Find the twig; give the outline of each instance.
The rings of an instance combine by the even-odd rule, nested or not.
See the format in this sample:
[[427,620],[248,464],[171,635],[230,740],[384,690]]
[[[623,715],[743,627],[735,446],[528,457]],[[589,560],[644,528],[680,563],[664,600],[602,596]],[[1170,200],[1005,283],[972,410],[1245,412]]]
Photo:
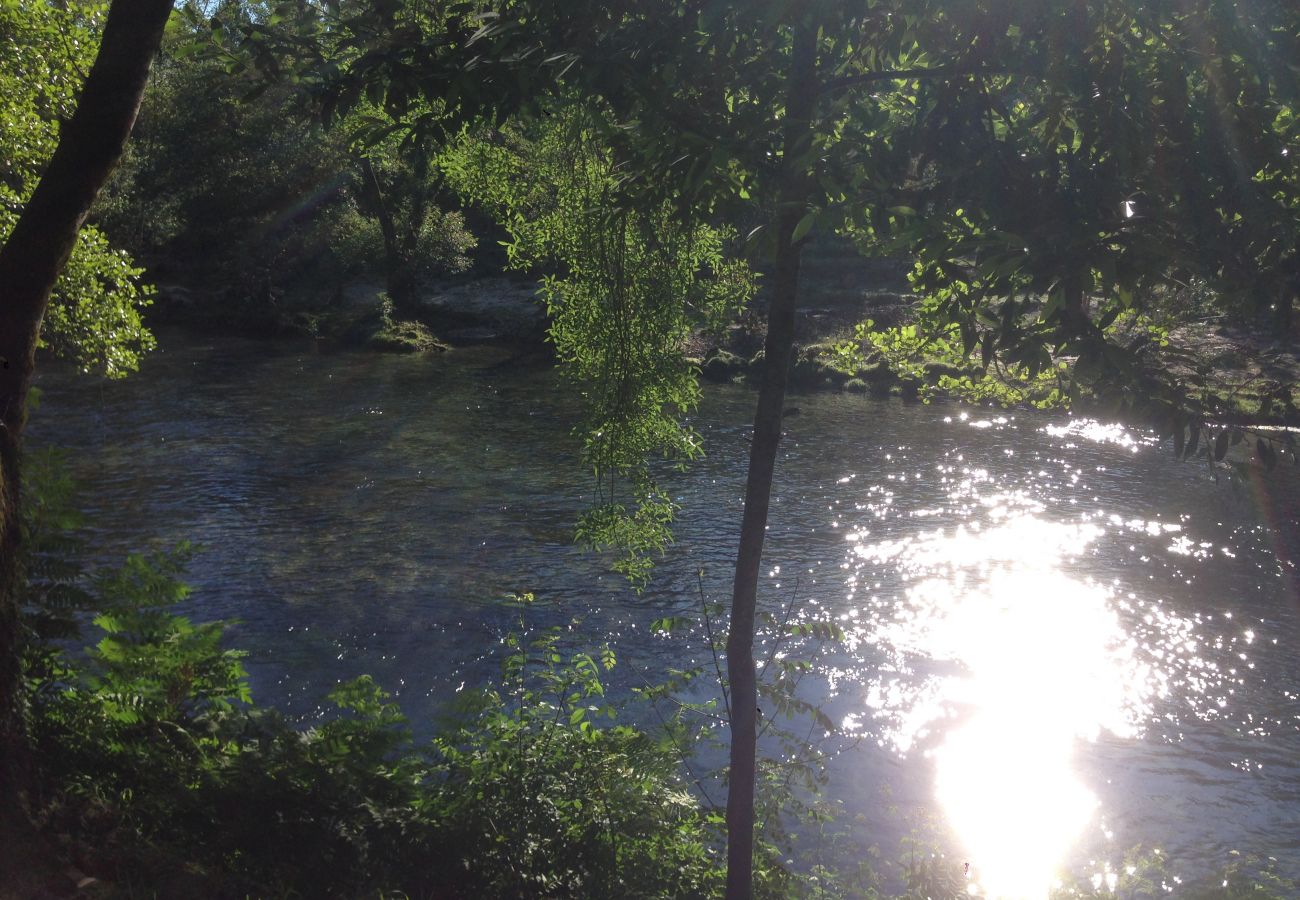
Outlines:
[[785,633],[785,628],[793,611],[794,604],[797,598],[799,583],[799,576],[796,576],[795,584],[783,618],[778,628],[776,640],[763,665],[758,674],[758,681],[762,680],[770,664],[778,651]]
[[[692,768],[689,757],[684,748],[680,745],[652,697],[650,706],[664,731],[669,737],[678,753],[679,758],[689,777],[711,808],[715,810],[720,808],[708,792],[701,779]],[[634,663],[628,662],[629,666],[635,670],[643,682],[649,687],[653,687],[640,669]],[[674,698],[668,697],[682,707],[686,709],[692,709]],[[699,710],[693,710],[702,715],[708,715]]]
[[715,638],[708,609],[708,604],[704,594],[702,582],[702,570],[697,570],[697,585],[702,607],[707,636],[716,674],[723,696],[727,721],[731,722],[731,708],[729,698],[728,684],[722,673],[717,649],[718,645]]
[[959,64],[896,70],[880,70],[832,79],[824,83],[819,89],[819,93],[828,94],[850,87],[884,81],[896,81],[945,76],[1015,74],[1006,69],[986,67],[965,67]]

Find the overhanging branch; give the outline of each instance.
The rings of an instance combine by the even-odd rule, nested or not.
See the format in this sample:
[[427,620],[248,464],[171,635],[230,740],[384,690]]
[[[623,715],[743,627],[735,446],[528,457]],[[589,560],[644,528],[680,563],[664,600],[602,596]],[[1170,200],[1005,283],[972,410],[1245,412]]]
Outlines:
[[970,66],[961,64],[946,65],[894,70],[880,70],[832,79],[821,85],[818,92],[824,95],[855,86],[886,81],[901,81],[963,75],[988,75],[1011,74],[1009,70],[1003,68]]

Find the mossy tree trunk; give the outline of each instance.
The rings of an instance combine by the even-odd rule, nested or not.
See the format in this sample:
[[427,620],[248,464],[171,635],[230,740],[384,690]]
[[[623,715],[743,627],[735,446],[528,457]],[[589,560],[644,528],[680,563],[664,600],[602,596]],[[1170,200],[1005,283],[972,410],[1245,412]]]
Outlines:
[[57,147],[46,170],[0,252],[0,817],[17,815],[29,769],[20,662],[19,610],[21,521],[20,468],[22,438],[41,325],[55,282],[69,257],[95,197],[119,159],[137,115],[151,65],[172,7],[172,0],[113,0],[105,25],[102,42],[72,118],[64,125]]

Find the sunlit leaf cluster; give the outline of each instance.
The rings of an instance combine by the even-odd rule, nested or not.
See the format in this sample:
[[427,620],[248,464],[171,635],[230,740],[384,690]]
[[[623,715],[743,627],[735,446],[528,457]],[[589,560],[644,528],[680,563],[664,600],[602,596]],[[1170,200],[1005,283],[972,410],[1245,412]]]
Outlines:
[[597,474],[601,503],[580,522],[579,537],[591,545],[622,550],[620,568],[635,581],[645,581],[651,554],[667,543],[674,504],[655,483],[650,460],[684,461],[699,454],[699,437],[680,422],[680,414],[694,407],[700,395],[695,370],[684,354],[686,342],[695,329],[712,327],[741,308],[753,292],[753,278],[745,264],[727,257],[728,231],[683,218],[668,202],[633,208],[620,201],[620,168],[612,150],[601,140],[602,112],[575,104],[557,107],[551,115],[530,126],[470,132],[441,160],[450,181],[469,197],[493,209],[512,237],[507,249],[512,267],[542,273],[542,292],[551,320],[549,336],[565,374],[583,395],[585,416],[580,431],[586,458]]

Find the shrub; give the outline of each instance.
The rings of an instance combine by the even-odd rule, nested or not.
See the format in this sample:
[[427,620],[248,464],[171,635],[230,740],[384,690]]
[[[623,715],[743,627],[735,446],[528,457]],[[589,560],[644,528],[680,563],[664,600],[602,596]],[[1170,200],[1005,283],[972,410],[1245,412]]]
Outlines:
[[[614,666],[613,652],[561,654],[556,630],[528,642],[509,637],[501,683],[463,698],[429,747],[413,747],[403,713],[368,676],[339,686],[328,697],[340,712],[313,729],[298,730],[273,711],[253,706],[239,652],[222,647],[223,623],[194,624],[175,609],[189,594],[179,577],[192,549],[129,557],[122,567],[86,577],[79,562],[70,484],[51,459],[28,468],[41,483],[29,486],[28,623],[27,681],[39,767],[41,819],[47,831],[62,837],[83,869],[113,882],[216,896],[347,896],[390,891],[441,897],[601,895],[635,897],[688,897],[715,894],[721,882],[719,816],[703,806],[686,786],[673,743],[623,723],[606,699],[601,674]],[[72,639],[88,618],[99,639],[79,650]]]

